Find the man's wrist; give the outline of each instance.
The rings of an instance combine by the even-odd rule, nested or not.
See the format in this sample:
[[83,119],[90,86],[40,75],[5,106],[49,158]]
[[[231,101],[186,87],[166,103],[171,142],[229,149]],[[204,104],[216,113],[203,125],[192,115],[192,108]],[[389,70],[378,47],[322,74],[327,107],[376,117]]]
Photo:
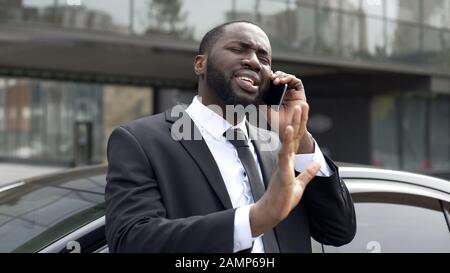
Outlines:
[[267,203],[263,195],[263,197],[251,206],[249,214],[251,231],[252,233],[252,237],[257,237],[275,226],[280,222],[272,216],[269,208],[267,208],[266,203]]
[[300,141],[300,143],[299,147],[297,151],[297,154],[309,154],[314,153],[315,150],[314,139],[311,134],[307,131]]

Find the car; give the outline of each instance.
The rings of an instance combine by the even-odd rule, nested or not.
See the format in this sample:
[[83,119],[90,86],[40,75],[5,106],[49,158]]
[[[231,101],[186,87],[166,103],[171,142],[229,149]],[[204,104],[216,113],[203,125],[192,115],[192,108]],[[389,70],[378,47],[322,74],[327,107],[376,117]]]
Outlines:
[[385,252],[389,253],[426,252],[436,253],[441,252],[450,253],[450,181],[407,172],[363,167],[340,167],[339,171],[352,196],[355,208],[357,223],[357,231],[354,240],[346,245],[339,247],[320,245],[314,242],[317,252],[334,253],[338,252],[365,253],[378,253]]
[[[106,183],[106,164],[67,170],[54,174],[14,182],[0,188],[0,252],[26,252],[65,253],[69,252],[108,253],[108,248],[105,236],[105,219],[104,190]],[[348,252],[450,252],[450,181],[428,176],[400,171],[346,165],[340,167],[340,175],[352,195],[354,201],[357,218],[357,232],[353,241],[349,244],[339,247],[326,246],[312,240],[313,252],[323,252],[327,253]]]
[[46,253],[63,252],[98,252],[107,251],[104,225],[105,221],[104,216],[105,211],[104,196],[106,165],[78,168],[16,182],[8,184],[0,188],[0,252],[42,252]]

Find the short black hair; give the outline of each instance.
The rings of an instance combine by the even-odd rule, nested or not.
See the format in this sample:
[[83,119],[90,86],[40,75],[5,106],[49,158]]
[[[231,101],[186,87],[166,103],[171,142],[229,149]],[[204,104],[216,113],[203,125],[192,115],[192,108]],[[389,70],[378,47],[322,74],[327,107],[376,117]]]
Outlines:
[[215,27],[207,32],[202,39],[199,47],[198,54],[200,55],[204,54],[210,50],[210,49],[215,43],[218,39],[223,33],[225,27],[232,24],[239,23],[245,23],[252,24],[256,26],[261,27],[255,23],[251,21],[245,20],[236,20],[232,21],[226,22]]

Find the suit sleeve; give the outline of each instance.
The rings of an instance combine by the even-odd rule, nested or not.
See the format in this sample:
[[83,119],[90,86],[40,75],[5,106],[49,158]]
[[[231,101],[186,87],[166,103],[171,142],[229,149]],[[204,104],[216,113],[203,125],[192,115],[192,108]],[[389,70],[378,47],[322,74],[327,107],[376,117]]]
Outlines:
[[356,217],[353,202],[350,194],[344,183],[339,176],[338,168],[330,159],[325,156],[328,165],[334,173],[331,177],[322,177],[316,176],[308,185],[306,189],[301,202],[304,202],[308,212],[310,223],[310,229],[312,237],[319,242],[327,245],[340,246],[348,243],[352,241],[356,232]]
[[205,215],[176,219],[168,219],[156,176],[149,159],[139,143],[132,133],[123,127],[115,129],[109,139],[107,153],[108,161],[107,184],[105,192],[106,206],[106,235],[110,251],[115,252],[233,252],[233,230],[235,210],[231,209]]

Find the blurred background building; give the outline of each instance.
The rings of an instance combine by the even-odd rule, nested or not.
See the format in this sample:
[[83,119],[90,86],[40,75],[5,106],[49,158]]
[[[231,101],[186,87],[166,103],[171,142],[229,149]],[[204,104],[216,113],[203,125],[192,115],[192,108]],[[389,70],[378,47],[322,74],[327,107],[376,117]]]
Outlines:
[[450,0],[171,0],[0,0],[0,161],[71,166],[104,162],[106,142],[111,130],[121,123],[143,116],[163,111],[177,103],[189,103],[196,92],[196,80],[192,65],[199,41],[208,29],[227,20],[242,19],[255,21],[267,32],[272,41],[274,70],[282,70],[298,75],[304,82],[311,108],[309,129],[323,148],[334,160],[374,165],[450,177]]

